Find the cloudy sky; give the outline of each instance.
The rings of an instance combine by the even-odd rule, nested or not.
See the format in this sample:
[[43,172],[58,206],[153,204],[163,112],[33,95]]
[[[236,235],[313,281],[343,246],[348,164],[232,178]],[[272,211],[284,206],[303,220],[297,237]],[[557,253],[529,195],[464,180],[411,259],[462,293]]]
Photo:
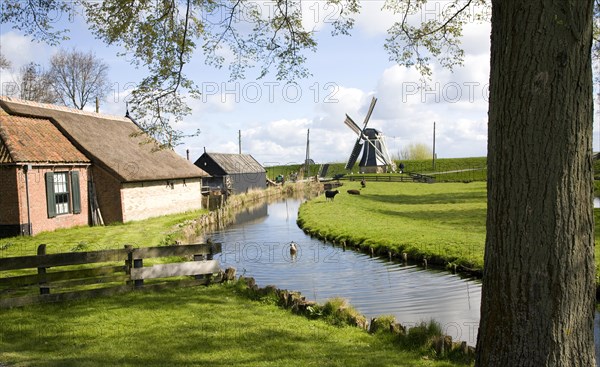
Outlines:
[[[205,65],[201,54],[193,59],[187,71],[203,92],[201,99],[189,101],[194,111],[177,128],[190,132],[200,129],[201,135],[186,140],[175,150],[183,156],[188,148],[194,161],[204,151],[238,153],[238,130],[242,131],[242,152],[251,154],[264,165],[299,163],[304,160],[307,130],[310,129],[310,157],[319,163],[346,161],[356,137],[343,123],[346,112],[360,125],[373,96],[379,99],[369,125],[383,131],[391,155],[396,155],[406,145],[412,143],[432,144],[434,121],[436,125],[436,151],[439,158],[481,156],[486,155],[487,133],[487,91],[489,68],[489,23],[468,23],[464,33],[465,65],[452,73],[435,65],[429,91],[422,89],[421,78],[415,70],[398,66],[389,61],[383,46],[387,30],[398,17],[381,10],[384,1],[365,1],[351,36],[330,37],[331,26],[326,21],[340,12],[322,2],[304,1],[305,26],[315,30],[318,43],[318,52],[308,54],[308,65],[313,75],[295,85],[287,85],[271,76],[256,80],[257,71],[250,72],[245,80],[230,83],[227,70],[218,70]],[[101,106],[101,112],[123,116],[129,91],[144,75],[144,70],[132,68],[126,57],[118,57],[119,49],[107,47],[91,35],[81,18],[59,20],[69,24],[72,39],[63,43],[62,47],[94,52],[110,66],[111,93]],[[7,25],[0,25],[0,50],[11,61],[13,71],[1,72],[0,79],[3,95],[14,80],[14,71],[32,60],[45,67],[56,48],[35,42]],[[421,18],[436,16],[436,9],[433,5]]]

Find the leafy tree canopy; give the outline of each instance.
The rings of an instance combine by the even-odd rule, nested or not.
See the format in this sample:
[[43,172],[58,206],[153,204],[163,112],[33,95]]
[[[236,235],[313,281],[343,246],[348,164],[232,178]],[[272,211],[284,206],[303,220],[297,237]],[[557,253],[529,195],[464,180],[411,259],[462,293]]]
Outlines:
[[[168,147],[176,146],[185,135],[173,128],[173,123],[191,112],[186,103],[186,97],[199,97],[197,83],[186,75],[186,65],[190,63],[196,50],[202,50],[207,64],[220,68],[228,67],[232,79],[244,78],[249,68],[259,69],[259,78],[274,72],[277,79],[292,82],[310,75],[306,66],[307,54],[316,51],[317,44],[315,32],[304,27],[302,20],[302,0],[249,1],[242,0],[79,0],[72,2],[57,0],[24,1],[20,0],[3,0],[0,20],[40,41],[56,44],[68,37],[68,29],[55,29],[53,19],[65,14],[70,16],[83,15],[93,33],[107,44],[120,46],[135,66],[147,68],[148,73],[132,94],[131,106],[133,112],[151,134]],[[416,16],[426,4],[427,0],[386,0],[381,7],[398,15],[398,20],[389,30],[389,35],[384,45],[391,59],[402,65],[414,66],[424,75],[430,75],[432,58],[449,68],[462,64],[464,53],[460,45],[463,25],[468,21],[485,19],[489,5],[485,0],[453,0],[446,3],[438,16],[424,20]],[[340,10],[332,25],[332,35],[348,35],[354,26],[354,17],[361,11],[361,2],[357,0],[326,0],[327,4]]]

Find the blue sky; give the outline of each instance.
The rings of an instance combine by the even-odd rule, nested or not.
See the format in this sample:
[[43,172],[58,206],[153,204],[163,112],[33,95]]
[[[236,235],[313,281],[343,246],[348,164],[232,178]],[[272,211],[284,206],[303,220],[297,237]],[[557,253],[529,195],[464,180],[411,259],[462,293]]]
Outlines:
[[[386,32],[397,16],[381,10],[384,1],[365,1],[351,37],[330,35],[330,26],[321,22],[336,9],[325,8],[325,2],[304,1],[305,26],[315,30],[318,43],[318,52],[308,54],[308,64],[313,76],[294,85],[287,85],[271,76],[256,80],[257,71],[250,71],[246,79],[230,83],[226,68],[219,70],[206,66],[199,52],[188,66],[187,73],[199,86],[204,95],[198,100],[188,100],[194,112],[178,125],[179,129],[190,132],[200,129],[201,135],[186,140],[175,150],[183,156],[188,148],[193,161],[204,151],[238,153],[238,131],[242,130],[242,152],[251,154],[264,165],[299,163],[304,160],[307,128],[311,130],[310,155],[318,163],[346,161],[355,140],[354,133],[343,124],[346,112],[358,123],[362,122],[372,96],[378,97],[378,102],[369,125],[384,132],[391,155],[395,155],[408,143],[423,143],[431,145],[433,125],[436,121],[436,151],[440,157],[486,156],[487,134],[487,87],[489,71],[489,23],[467,23],[463,43],[466,64],[452,73],[435,65],[429,91],[419,90],[421,79],[416,71],[395,65],[383,49]],[[80,18],[59,20],[71,27],[71,40],[63,43],[62,47],[94,52],[108,64],[113,91],[101,105],[101,112],[123,116],[128,90],[144,76],[144,70],[133,68],[125,57],[117,56],[118,48],[108,47],[94,38]],[[12,62],[13,70],[0,73],[3,95],[14,81],[14,71],[32,60],[44,66],[57,48],[38,43],[5,25],[0,25],[0,50]],[[431,7],[422,17],[435,16],[436,8]]]

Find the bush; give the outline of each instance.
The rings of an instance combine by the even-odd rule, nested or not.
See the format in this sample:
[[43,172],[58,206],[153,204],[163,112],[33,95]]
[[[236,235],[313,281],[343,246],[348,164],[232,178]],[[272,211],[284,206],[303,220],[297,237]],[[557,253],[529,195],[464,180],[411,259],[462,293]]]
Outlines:
[[390,326],[396,323],[395,316],[391,315],[386,315],[380,316],[371,320],[371,323],[369,329],[369,333],[386,333],[390,332]]
[[326,320],[333,325],[340,326],[350,325],[353,326],[364,326],[366,323],[365,317],[348,304],[347,300],[342,298],[337,297],[327,301],[323,307],[322,313]]
[[417,349],[430,349],[431,344],[432,340],[436,337],[442,336],[442,327],[437,321],[431,320],[427,323],[422,321],[420,324],[409,329],[407,334],[401,337],[401,344],[407,347]]

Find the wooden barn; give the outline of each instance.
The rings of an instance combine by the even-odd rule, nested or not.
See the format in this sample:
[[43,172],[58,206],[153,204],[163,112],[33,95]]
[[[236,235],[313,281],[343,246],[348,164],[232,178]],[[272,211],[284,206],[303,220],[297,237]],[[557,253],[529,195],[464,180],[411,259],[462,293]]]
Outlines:
[[202,178],[208,176],[205,172],[171,150],[160,150],[155,142],[142,132],[129,118],[106,115],[51,105],[0,97],[0,186],[0,236],[31,233],[78,225],[132,221],[201,208],[201,194]]
[[266,188],[266,169],[256,161],[251,155],[243,154],[209,153],[204,152],[201,157],[196,160],[195,165],[208,173],[212,177],[204,178],[204,184],[213,188],[218,188],[233,194],[238,194],[247,192],[254,189],[262,189]]

